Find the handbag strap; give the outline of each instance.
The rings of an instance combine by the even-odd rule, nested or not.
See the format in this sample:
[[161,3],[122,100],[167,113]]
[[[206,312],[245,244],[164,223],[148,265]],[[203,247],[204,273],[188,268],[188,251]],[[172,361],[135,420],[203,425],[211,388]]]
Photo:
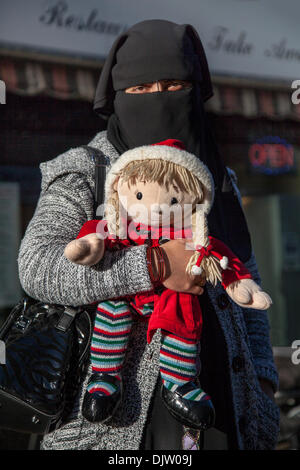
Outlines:
[[80,308],[75,308],[67,306],[66,307],[65,305],[64,310],[57,323],[56,326],[57,329],[63,332],[66,332],[75,318],[76,314],[81,310],[81,306]]
[[83,145],[82,148],[86,149],[91,159],[95,165],[95,192],[94,215],[94,219],[100,220],[103,218],[103,214],[97,214],[99,208],[104,202],[104,191],[106,175],[106,170],[110,164],[109,158],[100,150],[94,147],[86,145]]

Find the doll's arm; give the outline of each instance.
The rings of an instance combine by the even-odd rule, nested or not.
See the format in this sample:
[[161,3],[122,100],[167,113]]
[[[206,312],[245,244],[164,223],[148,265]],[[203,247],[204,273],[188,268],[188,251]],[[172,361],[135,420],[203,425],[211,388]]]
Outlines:
[[217,251],[228,258],[228,268],[222,272],[222,284],[228,294],[232,299],[236,303],[241,307],[262,310],[267,310],[272,303],[270,296],[265,292],[261,288],[252,278],[251,273],[235,254],[221,241],[210,237],[210,239]]
[[272,301],[269,295],[261,289],[261,288],[256,282],[251,279],[241,279],[230,284],[226,289],[226,291],[231,298],[240,306],[244,308],[249,308],[259,310],[266,310],[272,305]]
[[103,257],[105,249],[105,244],[104,240],[98,238],[97,233],[92,233],[81,238],[73,240],[68,243],[64,251],[64,254],[67,259],[74,263],[86,266],[92,266],[98,263]]
[[87,266],[92,266],[98,263],[103,257],[105,249],[105,239],[101,238],[101,229],[103,229],[103,235],[104,233],[106,224],[101,221],[96,220],[92,220],[86,222],[81,229],[76,239],[75,239],[68,243],[64,251],[64,254],[67,259],[74,263]]

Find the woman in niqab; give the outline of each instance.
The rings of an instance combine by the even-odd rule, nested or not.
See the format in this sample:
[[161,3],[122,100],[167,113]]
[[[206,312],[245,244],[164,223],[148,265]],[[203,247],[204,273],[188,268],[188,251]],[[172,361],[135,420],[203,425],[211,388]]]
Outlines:
[[[200,377],[203,387],[212,398],[216,412],[216,426],[205,433],[204,440],[200,441],[199,433],[185,428],[172,418],[164,408],[159,395],[159,338],[154,337],[150,345],[146,345],[146,326],[141,322],[136,322],[131,335],[131,341],[124,367],[124,381],[127,385],[122,406],[111,424],[92,424],[82,419],[77,403],[69,423],[43,438],[42,449],[141,449],[164,450],[191,448],[224,449],[272,449],[276,443],[279,416],[277,407],[272,399],[278,380],[270,343],[268,318],[266,312],[242,309],[230,303],[221,286],[213,288],[207,285],[203,289],[193,281],[186,287],[185,267],[190,255],[179,248],[178,241],[174,240],[162,245],[169,262],[169,276],[164,285],[170,288],[198,293],[203,313],[203,331],[200,357],[206,365]],[[89,145],[99,149],[113,162],[123,152],[134,147],[174,139],[183,141],[188,151],[198,156],[212,172],[216,189],[214,204],[208,219],[210,233],[227,244],[246,265],[255,279],[259,279],[247,226],[232,173],[225,166],[217,147],[203,105],[214,94],[204,49],[197,33],[193,27],[162,20],[148,20],[135,25],[115,40],[102,70],[96,92],[94,109],[107,123],[107,129],[97,134]],[[42,231],[46,213],[48,218],[45,239],[50,247],[58,243],[56,237],[51,237],[51,230],[60,236],[64,245],[76,237],[82,223],[92,216],[93,197],[90,190],[93,184],[92,165],[82,148],[73,149],[50,162],[42,163],[43,187],[38,208],[23,241],[19,256],[20,276],[24,288],[35,297],[71,305],[79,305],[148,290],[152,287],[146,262],[145,246],[135,247],[122,253],[107,253],[99,269],[68,264],[62,257],[59,250],[53,251],[50,263],[53,277],[47,276],[46,252],[41,247]],[[54,199],[62,201],[68,192],[69,198],[60,207],[59,229],[55,218]],[[28,268],[28,249],[31,254],[31,268],[36,267],[36,275],[48,282],[34,282]],[[56,287],[54,279],[59,278],[63,288]],[[79,291],[76,285],[79,278],[81,283]],[[70,217],[73,225],[70,230]]]

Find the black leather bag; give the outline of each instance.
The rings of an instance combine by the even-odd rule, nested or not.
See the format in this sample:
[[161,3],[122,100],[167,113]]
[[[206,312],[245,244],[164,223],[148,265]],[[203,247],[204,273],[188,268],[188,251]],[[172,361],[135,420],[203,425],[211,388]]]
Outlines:
[[0,427],[26,433],[44,434],[55,429],[67,420],[80,385],[84,377],[89,357],[89,346],[93,328],[93,313],[85,309],[46,304],[27,297],[22,300],[15,306],[1,330],[0,338],[5,344],[5,364],[0,365]]
[[[76,308],[41,302],[26,296],[14,307],[0,331],[0,339],[5,345],[5,363],[0,365],[0,427],[20,432],[27,433],[45,434],[57,428],[67,421],[74,404],[80,386],[84,378],[89,361],[90,343],[92,335],[95,311],[95,305]],[[102,152],[91,147],[84,146],[95,164],[96,191],[95,204],[95,213],[98,206],[103,200],[103,191],[106,169],[108,161]]]

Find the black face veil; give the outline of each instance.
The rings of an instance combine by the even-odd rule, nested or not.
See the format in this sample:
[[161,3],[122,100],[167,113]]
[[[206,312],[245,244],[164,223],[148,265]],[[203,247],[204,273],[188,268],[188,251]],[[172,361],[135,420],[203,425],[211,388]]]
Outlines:
[[[107,119],[107,137],[119,153],[134,147],[158,142],[170,138],[182,140],[188,151],[198,156],[208,167],[213,175],[216,187],[215,202],[208,219],[211,234],[223,240],[244,261],[248,259],[251,253],[250,239],[245,219],[236,197],[228,184],[226,170],[219,154],[204,111],[203,103],[213,95],[211,80],[205,53],[200,39],[194,28],[189,25],[180,25],[164,20],[147,20],[135,25],[117,39],[111,49],[103,68],[97,88],[94,104],[94,109],[102,118]],[[125,88],[164,79],[190,80],[193,86],[176,92],[167,91],[142,94],[130,94],[125,92]]]

